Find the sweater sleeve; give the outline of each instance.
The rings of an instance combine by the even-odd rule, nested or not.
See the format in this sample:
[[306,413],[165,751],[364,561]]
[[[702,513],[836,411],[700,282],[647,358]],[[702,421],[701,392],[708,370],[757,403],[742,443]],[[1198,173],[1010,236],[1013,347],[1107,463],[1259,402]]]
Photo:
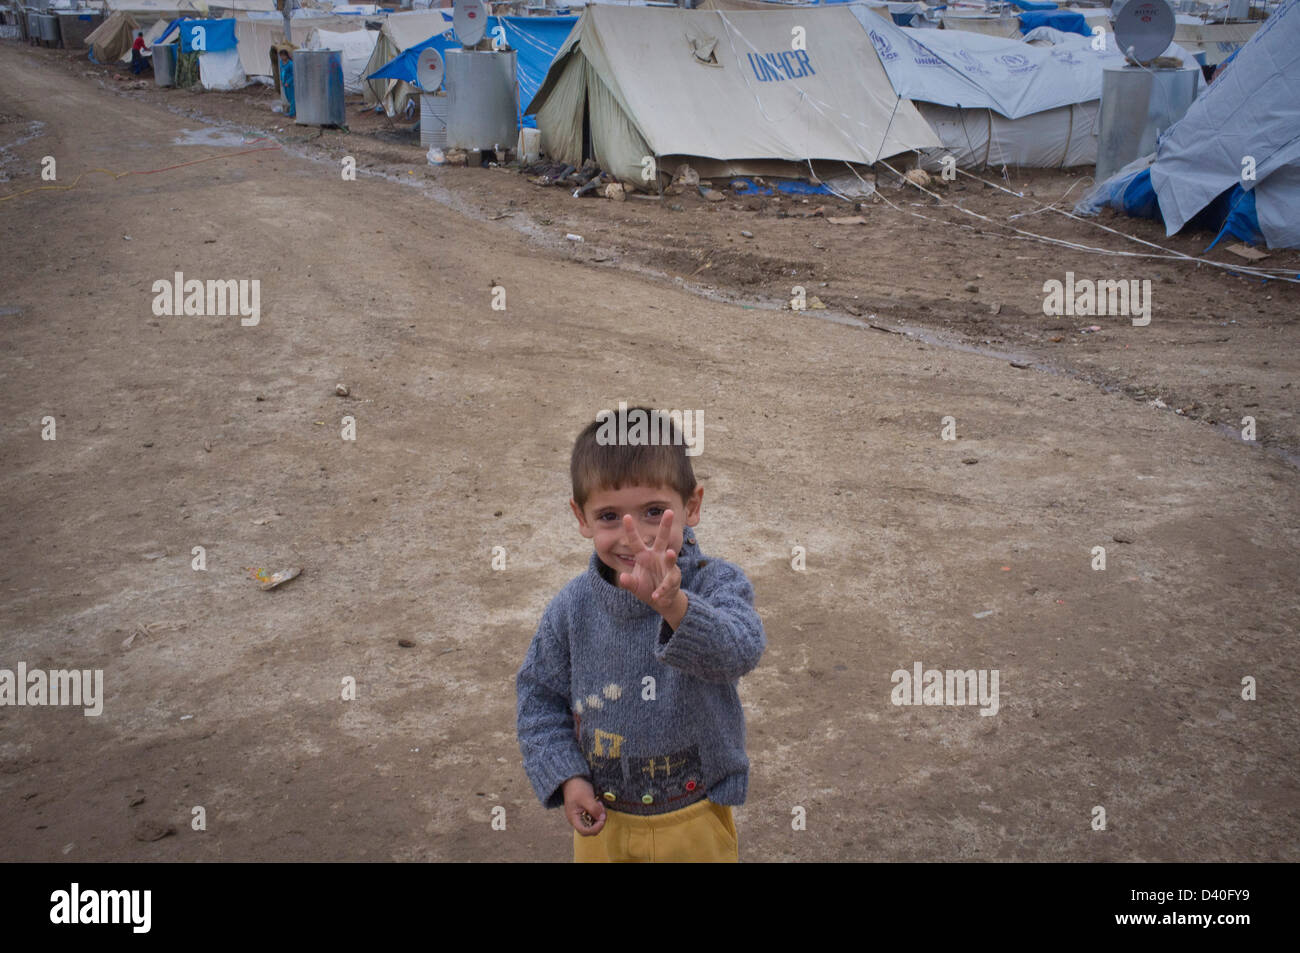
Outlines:
[[765,635],[761,620],[753,605],[754,595],[752,586],[742,571],[734,565],[714,559],[712,569],[698,590],[686,591],[689,608],[675,631],[663,623],[655,655],[659,660],[705,681],[714,682],[733,682],[756,667],[766,645]]
[[555,625],[553,606],[547,609],[516,679],[517,701],[517,732],[526,774],[539,800],[549,809],[563,805],[562,785],[569,777],[590,775],[589,767],[576,739],[574,722],[569,702],[570,666],[568,641]]

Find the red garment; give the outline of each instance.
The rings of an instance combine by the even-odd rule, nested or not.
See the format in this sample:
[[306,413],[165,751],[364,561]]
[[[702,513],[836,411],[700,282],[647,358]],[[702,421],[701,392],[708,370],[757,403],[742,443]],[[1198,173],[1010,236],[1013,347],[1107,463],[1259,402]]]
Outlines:
[[133,50],[142,51],[145,49],[145,42],[142,36],[137,36],[133,43],[132,48]]

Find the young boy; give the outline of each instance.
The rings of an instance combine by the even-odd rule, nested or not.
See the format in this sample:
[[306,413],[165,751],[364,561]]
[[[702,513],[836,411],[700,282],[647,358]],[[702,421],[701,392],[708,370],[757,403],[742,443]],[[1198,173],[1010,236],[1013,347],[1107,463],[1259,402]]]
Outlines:
[[702,495],[675,423],[645,408],[621,409],[613,415],[620,434],[639,411],[672,432],[672,442],[611,444],[601,436],[614,430],[598,418],[578,436],[571,458],[572,508],[581,534],[595,543],[587,572],[571,581],[548,605],[517,678],[519,740],[528,779],[545,807],[562,807],[574,833],[574,861],[738,861],[738,842],[730,807],[745,801],[748,777],[744,718],[736,681],[756,666],[766,644],[749,581],[737,565],[702,556],[691,528],[699,523]]

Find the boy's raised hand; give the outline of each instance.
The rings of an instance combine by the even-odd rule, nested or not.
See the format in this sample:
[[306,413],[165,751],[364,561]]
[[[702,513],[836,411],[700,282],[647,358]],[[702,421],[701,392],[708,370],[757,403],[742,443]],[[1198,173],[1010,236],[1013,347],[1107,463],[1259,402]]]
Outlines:
[[[591,782],[586,777],[576,776],[565,781],[563,786],[564,808],[566,817],[575,830],[582,836],[593,836],[603,828],[606,820],[605,808],[596,796]],[[589,825],[585,823],[584,814],[594,822]]]
[[624,515],[623,522],[626,543],[634,554],[635,564],[631,573],[619,573],[618,584],[662,614],[669,615],[680,592],[681,573],[676,563],[677,553],[667,547],[674,519],[673,511],[665,510],[652,547],[647,547],[638,533],[632,515]]

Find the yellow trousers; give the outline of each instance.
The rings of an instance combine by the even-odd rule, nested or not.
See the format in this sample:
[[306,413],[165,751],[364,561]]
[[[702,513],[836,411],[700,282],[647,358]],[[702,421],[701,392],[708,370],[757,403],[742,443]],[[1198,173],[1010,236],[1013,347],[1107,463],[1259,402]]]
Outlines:
[[583,836],[574,831],[574,862],[738,862],[738,838],[730,806],[716,804],[706,799],[679,810],[660,815],[640,816],[607,810],[605,825],[596,836]]

